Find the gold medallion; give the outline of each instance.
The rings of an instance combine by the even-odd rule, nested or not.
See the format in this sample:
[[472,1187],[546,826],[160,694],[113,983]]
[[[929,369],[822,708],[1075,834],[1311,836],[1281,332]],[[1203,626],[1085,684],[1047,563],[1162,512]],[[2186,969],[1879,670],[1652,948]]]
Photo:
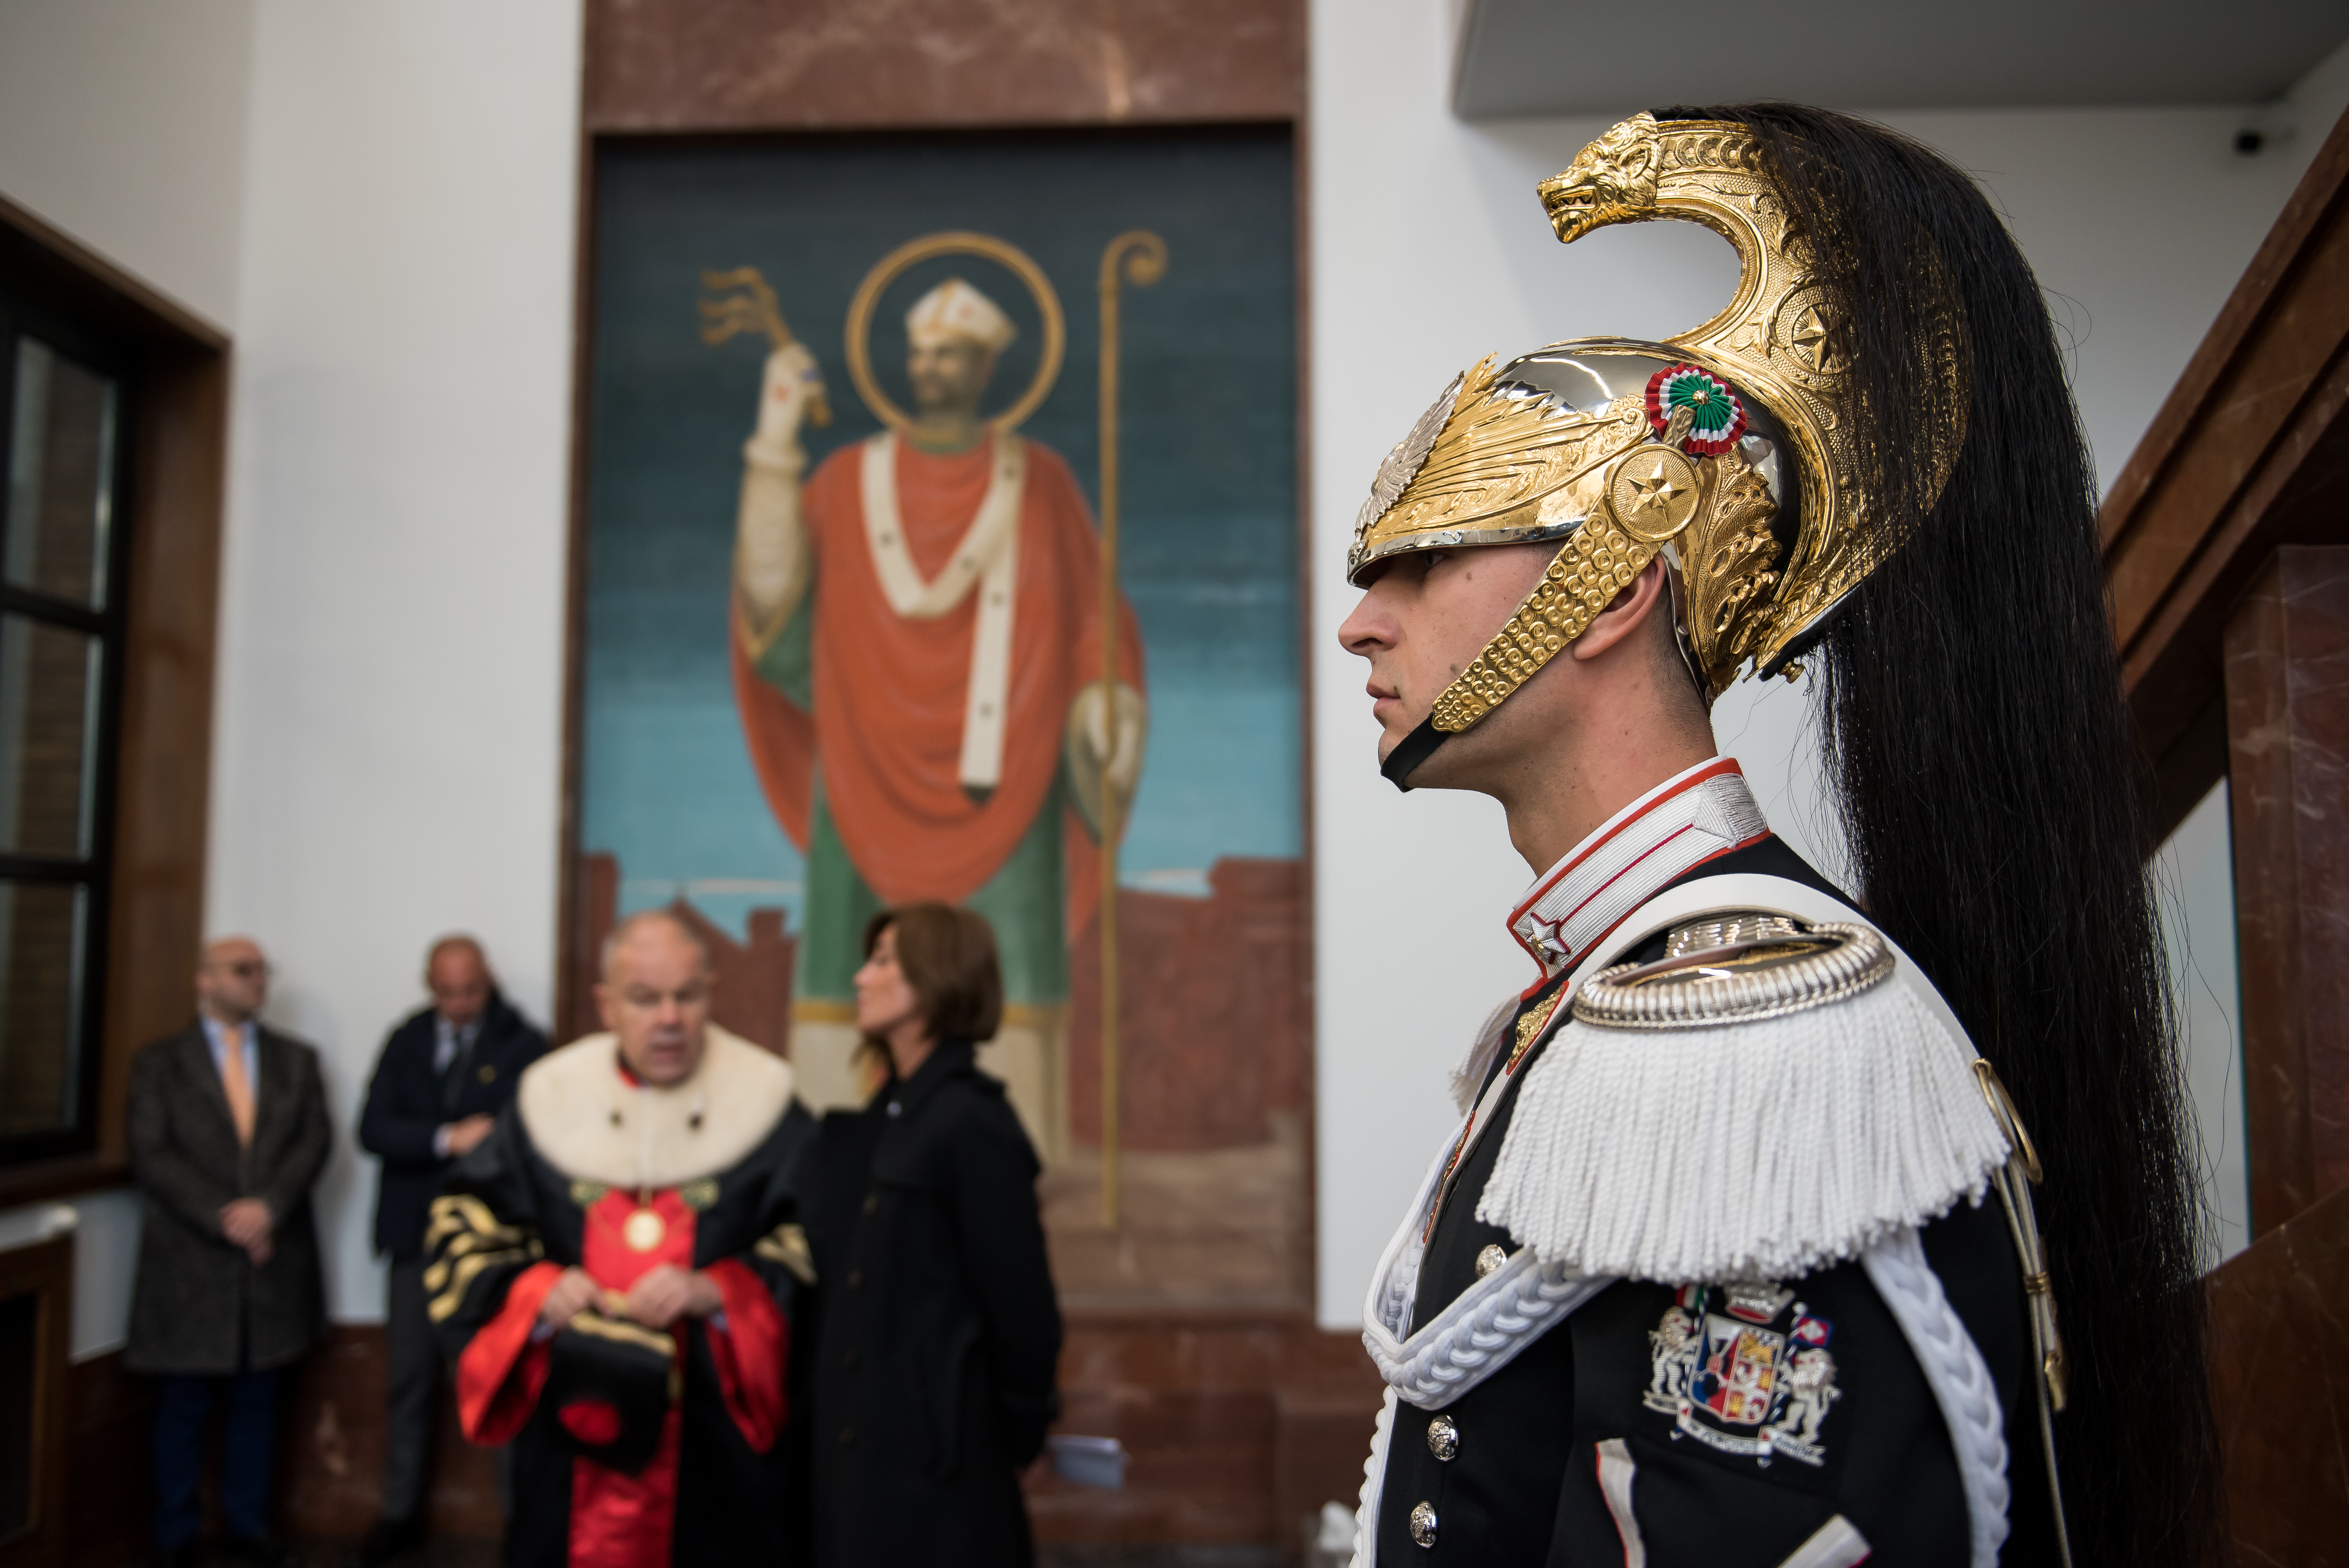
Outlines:
[[1694,515],[1701,495],[1701,482],[1695,466],[1684,453],[1659,443],[1638,448],[1617,465],[1606,495],[1615,521],[1631,536],[1644,544],[1660,544],[1676,535]]
[[660,1215],[649,1208],[639,1208],[629,1215],[623,1227],[622,1235],[626,1245],[636,1252],[647,1252],[658,1246],[665,1238],[667,1228]]

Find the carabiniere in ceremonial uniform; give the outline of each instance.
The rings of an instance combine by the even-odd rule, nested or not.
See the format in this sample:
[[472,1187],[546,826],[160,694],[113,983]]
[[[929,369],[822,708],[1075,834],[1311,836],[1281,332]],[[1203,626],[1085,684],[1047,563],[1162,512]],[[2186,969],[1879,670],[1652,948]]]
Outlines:
[[[1657,784],[1537,878],[1507,919],[1542,978],[1490,1021],[1456,1075],[1461,1118],[1378,1265],[1365,1309],[1365,1340],[1390,1389],[1365,1476],[1357,1563],[1778,1564],[1835,1568],[1867,1561],[1974,1565],[2064,1553],[2050,1435],[2066,1376],[2031,1197],[2037,1158],[1998,1080],[1924,972],[1857,909],[1771,833],[1734,762],[1718,757]],[[1590,145],[1542,194],[1563,240],[1615,222],[1690,218],[1732,238],[1744,265],[1733,304],[1702,328],[1668,342],[1568,341],[1457,378],[1383,464],[1359,522],[1349,572],[1359,584],[1399,553],[1556,540],[1558,554],[1533,594],[1384,764],[1395,783],[1512,695],[1662,553],[1670,562],[1682,654],[1707,701],[1746,667],[1784,674],[1836,607],[1905,540],[1866,500],[1871,478],[1839,335],[1852,307],[1821,282],[1773,163],[1742,123],[1637,116]],[[1917,461],[1941,484],[1963,440],[1969,365],[1953,326],[1929,314],[1916,347],[1920,395],[1957,412]]]

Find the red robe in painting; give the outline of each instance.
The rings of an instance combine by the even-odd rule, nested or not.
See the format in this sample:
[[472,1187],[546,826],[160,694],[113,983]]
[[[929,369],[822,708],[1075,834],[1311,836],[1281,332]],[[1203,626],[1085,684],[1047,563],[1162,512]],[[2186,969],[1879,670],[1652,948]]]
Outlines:
[[[1007,722],[1000,784],[981,803],[959,784],[962,726],[977,607],[975,592],[936,620],[900,618],[885,597],[864,535],[859,445],[833,452],[804,487],[801,509],[812,558],[812,713],[757,676],[737,638],[732,639],[737,696],[746,741],[771,808],[801,848],[808,844],[813,771],[821,763],[826,805],[855,868],[884,902],[967,899],[1001,867],[1033,820],[1059,771],[1071,701],[1101,674],[1099,545],[1088,507],[1065,462],[1045,446],[1027,441]],[[988,486],[992,442],[951,456],[926,453],[900,440],[895,462],[899,507],[913,562],[926,581],[936,576],[976,515]],[[1093,845],[1071,817],[1064,846],[1070,930],[1080,929],[1098,898]],[[1120,597],[1120,679],[1140,690],[1143,679],[1138,628]]]

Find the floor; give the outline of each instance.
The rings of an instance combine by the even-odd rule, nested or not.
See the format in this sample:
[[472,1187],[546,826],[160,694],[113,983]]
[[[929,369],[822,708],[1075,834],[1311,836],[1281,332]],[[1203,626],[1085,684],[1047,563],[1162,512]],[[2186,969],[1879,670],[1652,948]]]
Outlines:
[[[435,1540],[421,1552],[398,1561],[396,1568],[500,1568],[500,1542],[477,1540]],[[298,1543],[305,1568],[345,1568],[358,1543],[355,1541],[330,1541],[312,1540]],[[226,1560],[222,1560],[222,1568],[229,1568]]]
[[[1271,1546],[1172,1544],[1102,1545],[1057,1544],[1040,1548],[1037,1568],[1278,1568],[1280,1554]],[[445,1540],[432,1542],[422,1553],[404,1560],[398,1568],[498,1568],[499,1555],[496,1542]],[[302,1543],[304,1568],[342,1568],[356,1542],[314,1541]],[[209,1560],[203,1568],[230,1568],[229,1559]]]
[[1099,1545],[1058,1544],[1042,1547],[1039,1552],[1038,1568],[1278,1568],[1279,1552],[1270,1546],[1174,1544]]

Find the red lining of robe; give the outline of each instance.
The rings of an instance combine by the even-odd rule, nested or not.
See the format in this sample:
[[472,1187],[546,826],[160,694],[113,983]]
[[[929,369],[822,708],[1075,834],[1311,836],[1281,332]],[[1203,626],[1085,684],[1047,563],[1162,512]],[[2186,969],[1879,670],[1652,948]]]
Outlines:
[[544,1300],[564,1271],[561,1265],[543,1261],[524,1270],[509,1286],[502,1309],[472,1336],[458,1361],[453,1377],[462,1432],[469,1441],[484,1446],[501,1446],[513,1439],[527,1423],[549,1374],[548,1345],[530,1339]]
[[[569,1558],[570,1568],[666,1568],[673,1547],[681,1413],[669,1409],[653,1458],[633,1477],[582,1458],[574,1459]],[[512,1440],[529,1421],[549,1375],[548,1344],[531,1339],[546,1296],[565,1270],[544,1261],[517,1275],[499,1313],[475,1334],[459,1361],[455,1377],[462,1430],[471,1441],[492,1447]],[[727,1412],[754,1452],[771,1452],[788,1416],[783,1375],[790,1327],[763,1282],[739,1260],[722,1259],[704,1270],[720,1293],[724,1314],[703,1323]],[[627,1192],[608,1191],[585,1211],[581,1265],[605,1291],[623,1292],[663,1262],[690,1270],[698,1218],[674,1188],[656,1191],[641,1205]],[[654,1248],[641,1252],[627,1245],[623,1227],[639,1207],[649,1208],[663,1219],[664,1235]],[[682,1356],[687,1324],[674,1325]],[[579,1419],[592,1426],[595,1412],[582,1411]]]
[[788,1399],[784,1386],[784,1366],[789,1352],[789,1327],[764,1282],[738,1259],[715,1261],[706,1271],[725,1302],[722,1316],[705,1320],[707,1340],[728,1412],[751,1449],[761,1455],[771,1451],[788,1417]]
[[[680,1412],[673,1404],[665,1416],[659,1444],[643,1469],[630,1476],[582,1456],[574,1458],[569,1561],[572,1568],[667,1568],[673,1543]],[[581,1266],[607,1293],[624,1293],[642,1277],[663,1264],[691,1270],[698,1216],[673,1188],[652,1192],[642,1204],[628,1192],[609,1189],[585,1211]],[[641,1207],[657,1214],[664,1224],[660,1240],[651,1248],[639,1251],[626,1241],[625,1226]],[[681,1322],[672,1326],[681,1357],[687,1324]]]
[[584,1458],[574,1458],[568,1568],[668,1568],[673,1552],[681,1411],[673,1405],[665,1415],[658,1447],[643,1469],[633,1476],[600,1466]]

